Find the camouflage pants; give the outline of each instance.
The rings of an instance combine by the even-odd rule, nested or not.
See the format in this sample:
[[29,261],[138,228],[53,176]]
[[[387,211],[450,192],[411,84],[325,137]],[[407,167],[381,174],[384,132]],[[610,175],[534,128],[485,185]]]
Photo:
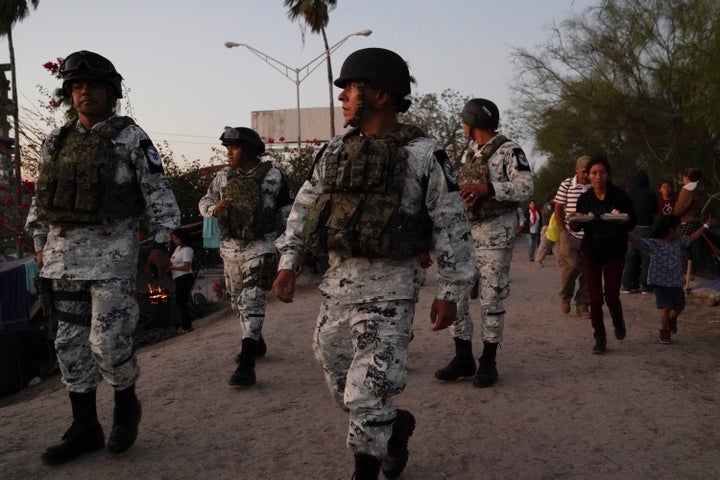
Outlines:
[[231,307],[240,320],[241,326],[242,338],[250,338],[258,340],[262,332],[265,317],[266,303],[266,293],[272,283],[272,277],[276,269],[275,255],[266,255],[253,258],[245,263],[232,262],[225,259],[224,264],[224,273],[226,284],[230,297]]
[[[479,272],[479,298],[481,305],[481,337],[484,342],[499,343],[503,341],[505,308],[504,301],[509,295],[509,272],[512,255],[512,248],[502,249],[475,249]],[[471,340],[473,330],[469,304],[467,296],[463,296],[458,303],[457,321],[450,328],[450,332],[453,336],[466,340]]]
[[412,300],[387,301],[353,305],[341,304],[336,300],[325,297],[322,303],[313,340],[313,348],[316,358],[322,366],[327,384],[335,401],[345,410],[349,412],[349,428],[346,445],[355,453],[363,453],[382,458],[386,455],[387,444],[392,430],[392,423],[396,414],[390,398],[405,389],[407,354],[415,306]]
[[[137,324],[139,312],[134,281],[126,279],[83,281],[53,280],[58,323],[55,345],[63,382],[69,391],[83,393],[95,389],[102,378],[119,391],[134,385],[140,373],[133,347],[133,333]],[[77,296],[77,300],[71,298]]]

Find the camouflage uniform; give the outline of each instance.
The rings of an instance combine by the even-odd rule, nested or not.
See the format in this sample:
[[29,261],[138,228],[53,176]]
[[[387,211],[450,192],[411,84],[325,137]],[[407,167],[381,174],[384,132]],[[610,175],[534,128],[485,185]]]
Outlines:
[[[35,251],[42,251],[43,265],[39,277],[52,280],[58,326],[55,344],[63,380],[69,391],[82,393],[94,390],[102,377],[118,391],[134,385],[139,374],[132,339],[139,313],[135,289],[139,248],[139,216],[134,216],[109,221],[101,225],[45,225],[38,217],[37,198],[34,198],[25,225],[34,238]],[[136,181],[141,191],[150,228],[157,242],[169,242],[171,231],[179,226],[180,212],[164,175],[159,155],[145,132],[135,124],[131,124],[118,133],[112,140],[111,154],[129,161],[117,164],[113,177],[117,183]],[[42,148],[43,162],[51,162],[56,149],[61,147],[59,128],[49,134]],[[77,122],[72,128],[81,133],[88,134]],[[109,119],[94,125],[93,130],[101,128]]]
[[[349,411],[350,424],[347,442],[352,451],[384,458],[396,412],[389,398],[405,389],[407,351],[419,287],[418,258],[395,259],[346,256],[332,250],[329,254],[329,267],[319,287],[323,298],[313,341],[315,355],[324,370],[326,381],[334,398],[343,409]],[[404,178],[400,209],[412,215],[425,206],[435,226],[432,234],[439,272],[437,298],[455,303],[476,273],[468,222],[459,197],[453,169],[440,145],[431,139],[419,137],[403,145],[409,156]],[[298,270],[302,257],[304,242],[304,229],[310,209],[323,191],[325,166],[328,157],[340,148],[348,135],[333,138],[317,160],[310,179],[304,183],[297,196],[288,220],[285,232],[275,243],[281,253],[279,269]]]
[[[473,242],[479,269],[479,296],[481,303],[481,335],[484,342],[499,343],[503,340],[504,319],[505,309],[503,301],[509,294],[509,271],[518,223],[517,208],[512,206],[512,202],[523,202],[529,199],[534,189],[532,173],[527,158],[519,145],[512,141],[507,141],[498,148],[488,160],[488,183],[492,183],[495,201],[506,203],[507,208],[496,215],[490,213],[481,218],[471,218]],[[470,341],[473,330],[467,298],[466,295],[458,305],[458,319],[449,329],[454,337]],[[460,171],[460,179],[461,185],[473,163],[473,159],[479,159],[483,148],[473,141],[463,157],[463,166]],[[480,199],[477,203],[482,204],[485,199]]]
[[[279,231],[283,230],[292,202],[292,197],[287,184],[280,170],[272,167],[263,178],[261,185],[263,207],[277,212],[276,218],[277,228],[273,231],[256,240],[235,239],[223,236],[220,247],[220,253],[223,260],[226,286],[230,295],[232,309],[240,319],[243,338],[259,340],[264,322],[266,302],[266,292],[271,286],[276,271],[277,259],[277,252],[273,243]],[[199,202],[200,214],[204,217],[212,217],[217,203],[223,199],[223,191],[233,170],[228,166],[219,171],[210,185],[206,194]],[[250,176],[259,165],[245,174]]]

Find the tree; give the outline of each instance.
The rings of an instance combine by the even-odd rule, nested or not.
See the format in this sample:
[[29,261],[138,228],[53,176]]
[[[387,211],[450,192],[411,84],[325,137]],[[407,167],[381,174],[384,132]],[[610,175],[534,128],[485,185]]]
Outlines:
[[447,89],[439,95],[433,93],[420,95],[414,95],[410,97],[412,103],[408,111],[400,116],[402,122],[412,124],[419,127],[430,137],[435,139],[442,144],[451,160],[457,167],[463,151],[467,145],[467,141],[462,130],[459,114],[465,104],[471,97],[450,89]]
[[4,0],[0,6],[0,36],[7,35],[11,70],[11,85],[13,101],[14,128],[15,138],[15,147],[14,151],[16,168],[16,186],[19,190],[22,184],[21,169],[22,162],[21,157],[19,125],[19,113],[17,89],[15,56],[12,32],[13,27],[16,22],[24,20],[29,13],[31,5],[35,10],[39,4],[39,0]]
[[[305,26],[310,27],[312,33],[321,33],[325,47],[328,78],[330,113],[330,137],[335,136],[334,104],[333,85],[333,79],[330,49],[325,29],[329,22],[329,12],[336,7],[336,0],[284,0],[284,6],[288,7],[288,16],[292,22],[302,18]],[[305,30],[301,27],[301,32],[304,43]]]
[[574,170],[574,159],[582,153],[604,153],[612,162],[614,180],[621,185],[639,168],[647,168],[655,178],[676,178],[684,168],[691,166],[703,169],[713,191],[720,188],[716,167],[720,151],[720,72],[716,67],[716,57],[720,47],[720,4],[711,0],[605,0],[600,4],[551,27],[552,38],[533,52],[518,47],[512,54],[519,72],[519,82],[513,86],[517,97],[513,115],[534,138],[537,149],[547,155],[549,162],[539,175],[563,175],[553,179],[555,185]]

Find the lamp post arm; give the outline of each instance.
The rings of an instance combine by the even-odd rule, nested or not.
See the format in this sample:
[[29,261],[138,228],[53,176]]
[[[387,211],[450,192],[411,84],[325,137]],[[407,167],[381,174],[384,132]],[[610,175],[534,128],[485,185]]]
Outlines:
[[350,38],[354,36],[358,35],[358,33],[354,33],[349,35],[348,35],[339,41],[329,48],[329,52],[324,52],[319,55],[302,67],[299,68],[298,71],[303,73],[300,82],[306,78],[322,64],[322,61],[326,59],[329,53],[331,55]]
[[304,78],[298,80],[298,73],[300,69],[293,68],[274,58],[262,52],[247,44],[240,44],[237,46],[242,46],[246,48],[284,76],[295,83],[301,82]]

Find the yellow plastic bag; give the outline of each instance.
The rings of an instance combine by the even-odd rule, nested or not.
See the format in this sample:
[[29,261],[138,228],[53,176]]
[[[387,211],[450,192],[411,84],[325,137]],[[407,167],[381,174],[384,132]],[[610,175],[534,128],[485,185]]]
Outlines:
[[554,212],[551,217],[545,234],[546,238],[553,242],[558,242],[560,238],[560,230],[556,222],[556,217]]

